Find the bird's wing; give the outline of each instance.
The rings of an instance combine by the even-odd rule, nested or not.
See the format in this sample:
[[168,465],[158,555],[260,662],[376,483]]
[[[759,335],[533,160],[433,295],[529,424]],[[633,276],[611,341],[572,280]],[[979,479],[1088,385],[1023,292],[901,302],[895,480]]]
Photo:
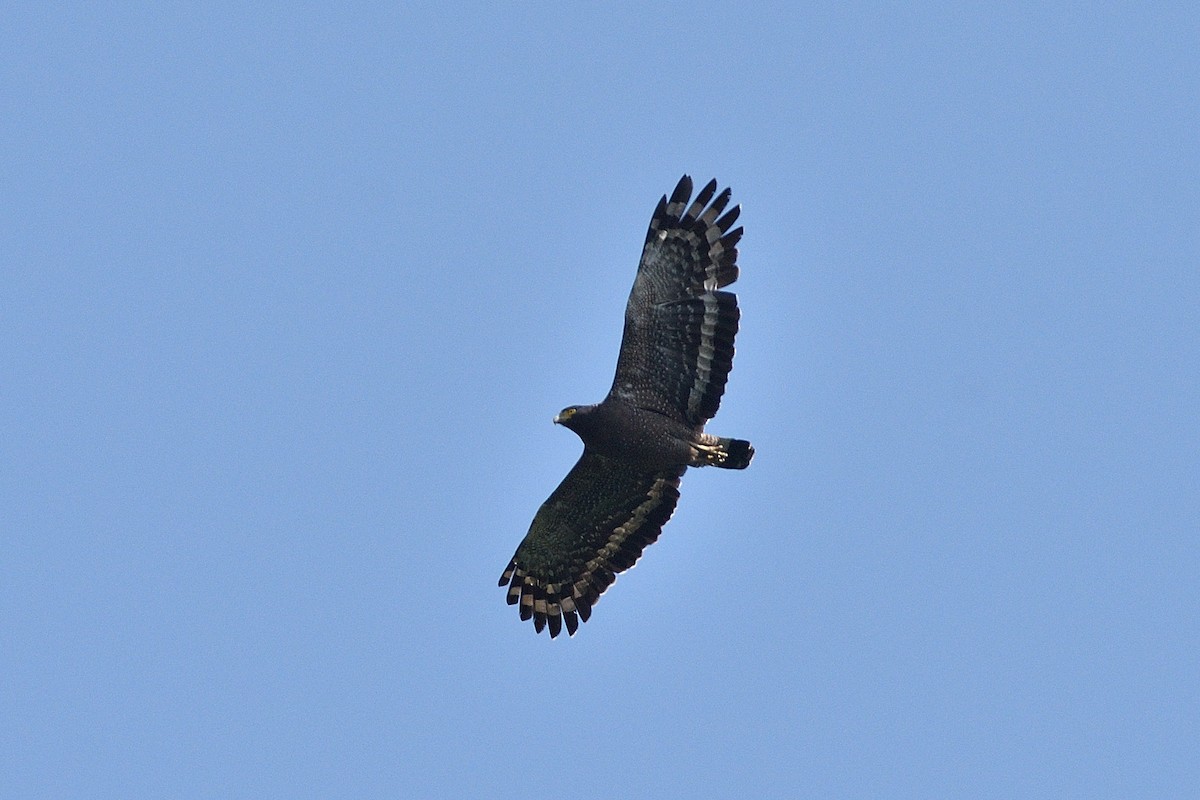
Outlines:
[[551,638],[557,636],[565,622],[568,632],[574,635],[580,620],[586,621],[599,597],[615,580],[616,574],[632,567],[647,546],[655,541],[673,512],[679,497],[678,489],[684,466],[657,472],[640,471],[630,465],[587,451],[537,512],[529,530],[500,579],[499,585],[508,586],[507,603],[519,605],[521,619],[532,619],[538,632],[548,626]]
[[744,229],[730,229],[741,211],[738,205],[723,214],[731,196],[728,188],[716,194],[717,181],[710,181],[689,204],[693,182],[685,174],[669,198],[663,196],[652,216],[636,278],[626,306],[623,338],[611,393],[638,407],[653,410],[690,425],[700,425],[715,416],[731,368],[740,313],[735,294],[718,290],[734,282],[738,275],[736,246]]

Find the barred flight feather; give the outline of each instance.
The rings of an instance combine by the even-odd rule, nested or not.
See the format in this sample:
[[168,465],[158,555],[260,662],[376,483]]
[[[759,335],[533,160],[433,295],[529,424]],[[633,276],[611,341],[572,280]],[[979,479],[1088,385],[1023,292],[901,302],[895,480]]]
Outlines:
[[[506,598],[509,604],[518,604],[521,618],[533,621],[536,632],[548,629],[552,639],[560,634],[564,620],[569,635],[574,635],[579,620],[586,621],[599,597],[616,579],[616,574],[630,568],[640,557],[645,547],[656,541],[663,525],[670,517],[678,500],[678,485],[683,468],[660,474],[632,477],[634,495],[614,513],[603,513],[592,533],[595,543],[573,542],[577,553],[580,546],[591,547],[590,554],[573,566],[569,563],[547,564],[541,558],[540,548],[525,546],[530,537],[519,548],[500,578],[499,585],[508,587]],[[563,521],[556,512],[560,510],[547,500],[531,527],[530,536],[567,541],[575,534],[562,528]],[[574,482],[590,480],[596,468],[596,457],[585,455],[555,494],[574,492]]]

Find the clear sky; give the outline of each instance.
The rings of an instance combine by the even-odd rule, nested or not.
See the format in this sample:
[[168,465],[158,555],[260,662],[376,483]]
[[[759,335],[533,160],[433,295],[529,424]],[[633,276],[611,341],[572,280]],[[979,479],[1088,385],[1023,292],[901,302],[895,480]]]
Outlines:
[[[315,798],[341,797],[1194,798],[1200,794],[1200,15],[1193,4],[855,4],[714,4],[485,4],[19,4],[0,29],[0,442],[0,797]],[[651,210],[683,173],[729,185],[742,206],[742,331],[730,384],[711,432],[752,439],[759,454],[746,472],[688,471],[677,515],[573,639],[536,636],[495,583],[538,507],[579,455],[580,441],[550,420],[563,405],[601,400],[612,379],[624,305]]]

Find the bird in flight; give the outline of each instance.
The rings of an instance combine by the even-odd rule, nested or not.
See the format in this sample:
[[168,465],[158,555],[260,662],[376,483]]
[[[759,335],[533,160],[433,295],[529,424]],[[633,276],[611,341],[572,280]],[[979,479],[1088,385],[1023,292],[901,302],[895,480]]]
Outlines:
[[571,636],[618,574],[633,565],[671,517],[679,497],[680,480],[687,467],[715,466],[726,469],[745,469],[755,453],[748,441],[705,434],[704,425],[716,414],[731,368],[740,314],[735,294],[721,289],[738,279],[737,246],[744,229],[730,229],[740,214],[740,205],[726,211],[731,193],[728,187],[719,193],[713,179],[692,200],[693,180],[684,174],[669,197],[663,196],[652,215],[636,277],[628,299],[615,379],[607,396],[600,404],[567,406],[553,420],[577,433],[584,443],[583,455],[541,507],[498,583],[507,588],[507,603],[518,605],[521,618],[555,638],[565,626]]

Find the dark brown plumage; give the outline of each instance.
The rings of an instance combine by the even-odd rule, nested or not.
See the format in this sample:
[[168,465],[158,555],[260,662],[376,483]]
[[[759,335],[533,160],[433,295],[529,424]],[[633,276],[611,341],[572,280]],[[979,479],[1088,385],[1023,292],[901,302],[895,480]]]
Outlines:
[[744,469],[755,453],[749,442],[704,434],[704,424],[716,414],[731,367],[740,313],[734,293],[719,290],[738,277],[736,246],[743,228],[730,229],[741,211],[737,205],[725,213],[731,190],[718,191],[712,180],[691,201],[692,181],[684,175],[669,198],[662,197],[652,217],[637,274],[626,308],[624,330],[614,382],[607,397],[599,405],[566,407],[554,421],[578,433],[585,446],[582,457],[538,511],[529,530],[500,579],[509,603],[518,605],[522,620],[532,619],[538,633],[547,628],[553,639],[565,625],[572,636],[605,589],[655,541],[676,507],[680,477],[689,465]]

